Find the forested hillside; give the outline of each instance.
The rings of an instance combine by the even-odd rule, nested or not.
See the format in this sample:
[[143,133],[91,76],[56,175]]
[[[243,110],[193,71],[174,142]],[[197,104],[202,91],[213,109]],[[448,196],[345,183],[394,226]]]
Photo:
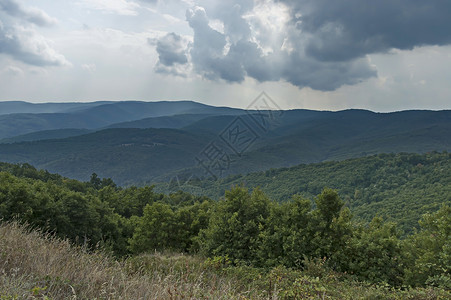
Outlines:
[[214,199],[218,199],[223,196],[225,191],[234,186],[243,185],[251,189],[258,187],[273,200],[280,202],[289,201],[294,194],[300,194],[305,197],[312,197],[318,194],[326,186],[337,190],[340,196],[351,209],[357,218],[369,221],[377,215],[398,222],[401,228],[408,232],[417,226],[417,222],[424,213],[430,212],[438,209],[443,202],[451,206],[451,154],[446,152],[442,153],[435,152],[424,154],[383,154],[341,161],[335,161],[312,164],[304,164],[288,168],[275,169],[244,175],[236,175],[215,181],[209,180],[194,180],[188,181],[181,177],[175,178],[169,183],[158,184],[156,190],[167,193],[181,190],[200,195],[206,195]]
[[8,161],[19,162],[27,162],[52,171],[59,170],[62,175],[73,178],[88,180],[91,174],[96,172],[105,177],[112,177],[121,184],[131,184],[139,178],[145,178],[150,179],[154,177],[163,175],[168,172],[192,166],[191,156],[202,150],[202,144],[207,143],[209,139],[174,129],[122,129],[109,129],[80,136],[57,140],[48,140],[37,142],[29,142],[0,145],[0,158],[8,158]]
[[[336,112],[300,110],[282,111],[276,116],[253,112],[227,108],[203,106],[193,102],[184,102],[168,107],[168,103],[135,103],[131,102],[102,105],[67,114],[49,114],[46,121],[39,120],[40,114],[24,115],[12,115],[0,116],[0,129],[10,133],[24,126],[35,128],[34,120],[45,123],[51,119],[64,124],[65,128],[77,128],[77,122],[87,122],[86,128],[99,127],[96,132],[74,136],[70,130],[38,132],[5,140],[8,144],[0,144],[0,160],[13,163],[27,163],[80,180],[88,180],[92,173],[111,178],[121,186],[147,184],[160,181],[168,181],[176,176],[205,178],[210,177],[222,178],[231,175],[262,171],[272,168],[289,167],[303,163],[311,163],[335,160],[341,160],[381,153],[424,153],[434,151],[451,151],[451,111],[407,111],[384,114],[361,110],[349,110]],[[137,118],[151,114],[153,117],[122,123],[113,122]],[[221,157],[222,161],[216,161],[207,154],[213,150],[217,153],[212,157]],[[90,120],[98,122],[94,127]],[[102,126],[113,127],[106,130]]]
[[[196,253],[211,259],[210,263],[220,268],[229,268],[249,278],[270,278],[268,274],[283,274],[285,289],[276,291],[283,297],[297,294],[302,295],[308,288],[299,283],[305,274],[317,276],[320,281],[312,287],[314,292],[321,292],[323,296],[334,294],[334,289],[320,289],[321,285],[334,285],[330,279],[342,281],[345,286],[357,281],[400,288],[404,286],[420,287],[435,286],[443,289],[432,293],[447,293],[451,288],[450,270],[451,208],[443,201],[439,204],[440,208],[422,216],[419,230],[403,237],[396,223],[387,222],[378,217],[365,224],[353,219],[352,212],[335,190],[323,188],[318,195],[311,198],[297,195],[284,202],[272,201],[259,188],[250,191],[240,186],[226,191],[223,199],[216,201],[182,192],[167,195],[156,193],[152,187],[141,187],[120,188],[110,179],[101,179],[93,174],[89,182],[81,182],[43,171],[39,171],[28,165],[12,165],[2,163],[0,167],[0,217],[5,221],[16,219],[69,239],[73,242],[93,248],[101,246],[112,251],[118,256],[168,250],[185,253]],[[0,258],[2,264],[8,263]]]
[[60,139],[87,134],[91,132],[91,130],[85,129],[72,129],[61,129],[49,130],[39,131],[17,136],[10,138],[0,139],[0,143],[9,144],[21,142],[27,142],[43,140],[56,139]]

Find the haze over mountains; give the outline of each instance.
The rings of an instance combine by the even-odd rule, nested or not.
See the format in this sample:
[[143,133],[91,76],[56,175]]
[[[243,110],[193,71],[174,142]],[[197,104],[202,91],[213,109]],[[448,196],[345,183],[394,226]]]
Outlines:
[[65,129],[99,129],[115,123],[133,121],[150,117],[155,117],[170,116],[178,114],[188,114],[192,113],[203,114],[234,114],[240,112],[238,109],[214,107],[190,101],[171,101],[149,102],[128,101],[124,102],[104,102],[82,103],[54,103],[34,104],[23,102],[0,102],[0,138],[7,138],[28,133],[46,130]]
[[[391,113],[376,113],[364,110],[326,111],[296,110],[271,112],[267,111],[247,111],[240,109],[210,106],[190,101],[146,102],[133,101],[127,102],[61,103],[33,104],[22,102],[0,102],[0,157],[0,161],[17,163],[24,162],[76,179],[87,180],[94,171],[102,177],[110,177],[121,185],[138,184],[169,180],[175,176],[220,177],[228,175],[330,160],[339,160],[384,152],[421,152],[451,150],[451,111],[407,111]],[[213,147],[217,150],[214,162],[224,164],[208,171],[200,162],[212,155]],[[217,159],[220,154],[223,161]]]

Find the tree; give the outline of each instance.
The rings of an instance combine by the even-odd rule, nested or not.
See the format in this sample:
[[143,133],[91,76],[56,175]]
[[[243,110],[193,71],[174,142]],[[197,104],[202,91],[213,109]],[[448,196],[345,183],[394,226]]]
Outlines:
[[139,220],[133,236],[129,241],[131,251],[135,253],[139,253],[147,251],[157,250],[176,249],[177,247],[178,232],[176,224],[175,214],[169,205],[159,202],[153,203],[145,206],[143,215]]
[[428,284],[437,285],[451,290],[451,207],[444,205],[440,210],[433,214],[425,214],[419,223],[421,228],[420,231],[408,238],[405,243],[405,253],[407,258],[406,275],[406,283],[410,285],[417,286]]
[[400,286],[403,282],[403,265],[402,244],[400,238],[400,232],[397,227],[397,223],[384,223],[381,217],[376,217],[368,225],[356,227],[343,252],[344,255],[337,257],[337,262],[340,266],[339,270],[355,275],[361,280],[365,280],[373,282],[383,282],[388,283],[394,286]]
[[101,187],[101,180],[96,173],[93,173],[90,178],[90,183],[94,188],[95,189],[100,189]]
[[244,187],[235,187],[225,193],[225,199],[216,204],[211,216],[209,224],[207,229],[201,231],[200,235],[201,243],[201,250],[204,254],[212,256],[227,256],[236,262],[241,261],[257,263],[259,249],[261,242],[260,235],[265,229],[270,212],[270,201],[259,189],[255,189],[251,195]]
[[301,267],[305,255],[310,255],[312,251],[310,241],[310,235],[308,229],[311,222],[311,211],[312,205],[311,200],[303,198],[301,195],[295,195],[291,201],[272,206],[270,215],[268,219],[266,228],[261,234],[262,243],[259,252],[260,259],[266,266],[276,266],[280,264],[290,267]]
[[343,208],[344,202],[341,200],[336,191],[325,187],[322,192],[315,198],[316,208],[312,213],[311,221],[308,228],[310,242],[312,249],[312,253],[308,253],[313,257],[323,258],[326,257],[331,259],[332,267],[336,267],[336,263],[332,258],[338,255],[344,248],[351,235],[352,231],[351,221],[352,217],[349,208]]

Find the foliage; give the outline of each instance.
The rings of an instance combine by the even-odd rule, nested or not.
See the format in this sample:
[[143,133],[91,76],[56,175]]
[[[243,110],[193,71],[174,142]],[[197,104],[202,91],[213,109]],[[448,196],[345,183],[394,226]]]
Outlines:
[[399,238],[400,234],[395,223],[383,223],[382,218],[375,218],[367,225],[359,226],[353,231],[353,235],[349,240],[339,258],[338,264],[340,265],[339,270],[345,271],[351,274],[357,275],[358,279],[374,282],[382,282],[387,283],[393,286],[401,286],[403,282],[404,269],[402,255],[402,242]]
[[202,253],[211,256],[226,256],[236,262],[240,261],[257,263],[255,259],[260,243],[260,234],[264,230],[270,211],[270,202],[262,192],[258,190],[254,190],[250,195],[246,189],[241,187],[238,187],[226,192],[224,200],[219,202],[215,207],[213,211],[207,228],[201,231],[200,240],[201,249]]
[[405,254],[408,258],[407,283],[414,286],[423,285],[424,283],[449,289],[451,289],[451,207],[447,206],[443,206],[440,210],[433,214],[425,214],[420,222],[421,228],[419,232],[409,237],[406,241],[405,245],[406,249]]
[[[264,290],[267,295],[278,295],[287,299],[299,297],[332,297],[323,279],[330,277],[378,285],[374,288],[375,294],[384,294],[378,286],[399,287],[436,287],[446,290],[450,290],[451,240],[451,207],[445,204],[436,212],[424,215],[419,224],[419,230],[404,236],[396,223],[384,221],[380,216],[367,223],[353,219],[351,212],[337,191],[325,187],[316,197],[309,198],[297,193],[290,201],[280,202],[272,201],[259,189],[249,190],[239,185],[227,191],[224,198],[216,201],[182,192],[166,195],[155,192],[153,186],[122,188],[116,186],[111,180],[101,179],[94,174],[89,182],[70,181],[63,177],[34,169],[30,166],[16,166],[3,164],[2,168],[9,172],[0,172],[0,218],[6,221],[16,219],[82,246],[92,252],[99,246],[119,256],[166,251],[199,254],[209,258],[207,267],[237,274],[244,273],[240,280],[244,282],[255,281],[259,274],[265,278],[263,282],[270,284],[272,288]],[[269,274],[277,274],[283,279],[274,280]],[[42,288],[49,285],[35,285],[27,289]],[[276,282],[285,294],[276,289]]]
[[[443,203],[451,206],[451,153],[440,153],[434,152],[424,154],[382,154],[347,160],[314,164],[305,164],[289,168],[273,169],[262,172],[233,176],[217,181],[192,181],[175,187],[179,189],[208,196],[215,200],[223,196],[224,192],[232,187],[243,183],[251,190],[258,187],[271,199],[280,202],[291,200],[292,195],[299,194],[310,199],[320,193],[325,186],[335,189],[346,204],[352,211],[356,218],[369,222],[376,216],[398,223],[398,227],[404,234],[412,232],[414,228],[418,228],[418,222],[422,215],[438,210]],[[158,184],[155,189],[164,192],[172,191],[167,184]]]

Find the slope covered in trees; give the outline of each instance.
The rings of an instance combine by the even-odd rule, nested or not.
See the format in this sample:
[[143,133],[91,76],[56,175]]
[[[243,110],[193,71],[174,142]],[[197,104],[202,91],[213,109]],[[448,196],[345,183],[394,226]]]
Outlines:
[[175,178],[169,183],[164,183],[157,185],[156,190],[167,193],[182,190],[190,193],[207,195],[213,199],[218,199],[223,196],[225,191],[234,186],[243,184],[250,189],[258,187],[272,199],[281,202],[288,201],[294,194],[300,194],[306,197],[312,197],[320,193],[323,188],[327,186],[336,190],[357,218],[369,221],[377,215],[398,222],[401,229],[408,232],[418,225],[418,221],[422,214],[437,210],[443,202],[451,206],[451,153],[445,153],[409,154],[405,153],[397,154],[383,154],[341,161],[326,162],[315,164],[303,164],[289,168],[273,169],[267,171],[227,177],[216,181],[198,180],[187,181],[182,178]]
[[[358,110],[327,112],[300,110],[287,111],[277,118],[262,121],[259,115],[224,108],[200,107],[197,115],[186,114],[145,119],[138,122],[124,123],[115,126],[156,127],[175,127],[179,129],[157,128],[139,129],[133,128],[113,128],[75,137],[8,144],[0,144],[0,160],[15,163],[28,163],[80,180],[88,180],[92,172],[111,178],[120,185],[141,185],[159,181],[167,181],[176,175],[187,174],[202,178],[211,176],[221,178],[226,176],[267,170],[271,168],[288,167],[302,163],[310,163],[359,157],[380,153],[424,153],[432,151],[451,151],[451,111],[410,111],[382,114]],[[141,102],[131,107],[117,104],[93,108],[72,114],[69,118],[62,114],[49,114],[50,118],[56,118],[66,126],[76,128],[76,123],[86,117],[105,124],[116,118],[111,116],[120,115],[125,119],[137,117],[140,106],[146,114]],[[4,119],[4,124],[8,132],[21,126],[18,122]],[[146,113],[156,115],[164,114],[164,106]],[[215,162],[211,157],[222,157],[222,162]],[[28,127],[34,128],[33,122],[25,121]],[[177,107],[173,107],[169,112],[174,112]],[[103,115],[98,109],[105,109]],[[216,116],[208,116],[209,111]],[[79,113],[83,115],[81,119],[77,117]],[[234,113],[245,114],[238,117]],[[215,155],[207,155],[213,150]],[[32,119],[40,117],[33,114]],[[15,115],[6,115],[10,119]],[[199,160],[206,161],[200,165]]]
[[58,129],[54,130],[47,130],[34,132],[9,138],[1,139],[0,143],[8,144],[22,142],[27,142],[43,140],[56,139],[60,139],[87,134],[91,132],[91,130],[83,129]]
[[27,162],[52,171],[57,170],[64,176],[85,180],[89,180],[89,176],[93,173],[97,173],[105,177],[113,177],[123,184],[131,184],[139,178],[145,178],[150,179],[181,168],[192,166],[192,161],[186,158],[202,150],[201,145],[209,140],[183,131],[172,129],[108,129],[84,135],[58,140],[48,140],[36,142],[8,144],[0,145],[0,158],[8,157],[11,162]]

